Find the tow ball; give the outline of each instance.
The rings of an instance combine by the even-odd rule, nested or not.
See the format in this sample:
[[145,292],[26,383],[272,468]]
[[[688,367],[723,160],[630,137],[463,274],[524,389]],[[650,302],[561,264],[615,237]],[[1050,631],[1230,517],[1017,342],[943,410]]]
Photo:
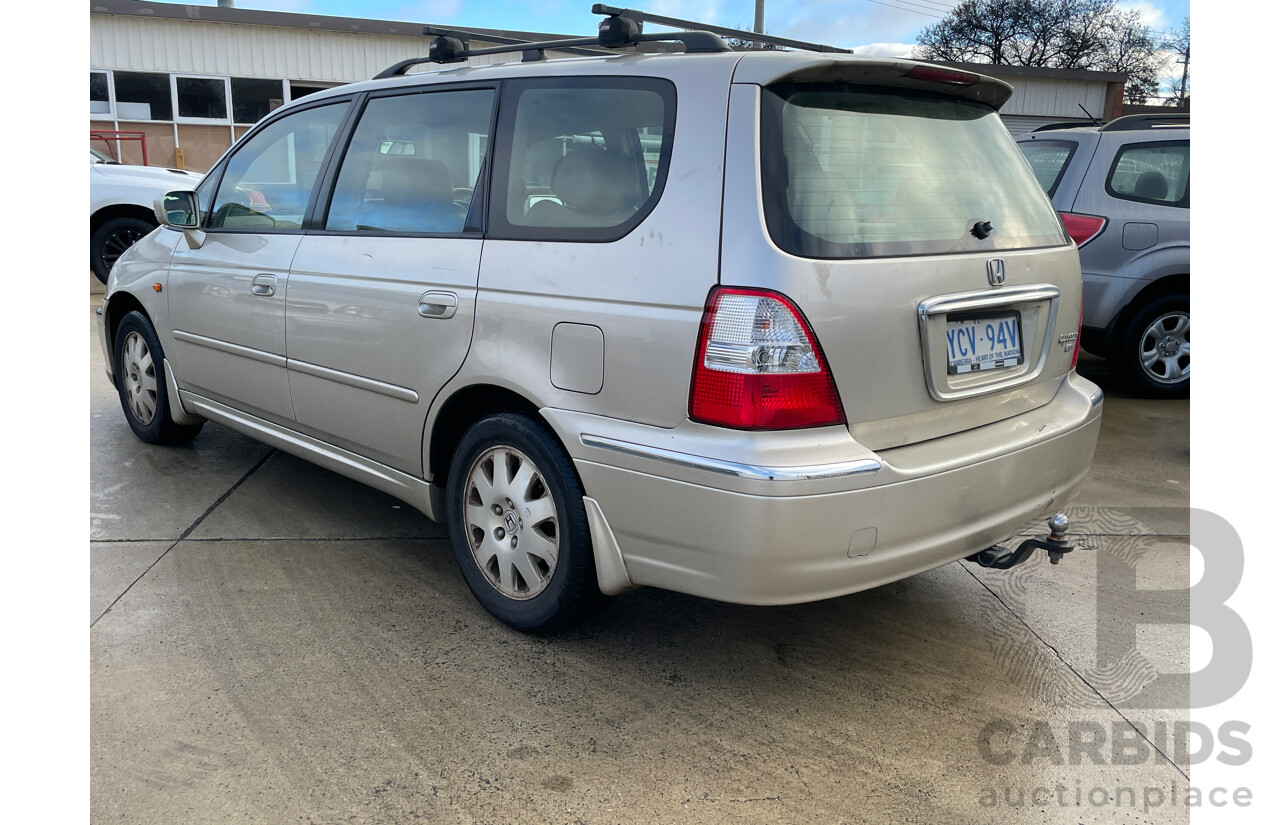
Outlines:
[[1006,570],[1028,561],[1036,549],[1042,549],[1047,552],[1050,562],[1056,566],[1064,555],[1073,551],[1076,547],[1065,538],[1070,522],[1064,514],[1059,513],[1048,519],[1049,535],[1046,539],[1028,539],[1021,543],[1014,551],[1000,545],[996,545],[966,557],[966,561],[976,563],[982,567],[1000,570]]

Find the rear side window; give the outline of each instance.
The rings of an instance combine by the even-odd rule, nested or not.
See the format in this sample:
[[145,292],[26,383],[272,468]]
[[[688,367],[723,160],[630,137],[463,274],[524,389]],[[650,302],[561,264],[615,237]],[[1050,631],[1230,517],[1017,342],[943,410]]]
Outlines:
[[499,238],[578,241],[609,241],[621,238],[644,219],[661,195],[669,161],[675,116],[675,88],[668,80],[615,77],[517,81],[507,83],[499,128],[499,145],[505,148],[494,155],[494,206],[490,213],[490,235]]
[[[1068,242],[1055,211],[992,107],[932,93],[844,84],[783,84],[765,88],[762,97],[762,164],[766,221],[773,241],[784,251],[809,258],[847,258],[901,256],[1057,246]],[[990,222],[993,231],[984,239],[974,234],[974,226]]]
[[1037,140],[1017,144],[1030,165],[1038,183],[1050,197],[1054,195],[1070,160],[1074,154],[1078,144],[1072,141],[1045,141]]
[[343,158],[324,229],[335,231],[427,234],[463,232],[487,150],[495,92],[490,88],[373,98],[366,107]]
[[1115,198],[1169,206],[1189,207],[1189,141],[1171,141],[1132,144],[1121,146],[1106,181],[1106,191]]

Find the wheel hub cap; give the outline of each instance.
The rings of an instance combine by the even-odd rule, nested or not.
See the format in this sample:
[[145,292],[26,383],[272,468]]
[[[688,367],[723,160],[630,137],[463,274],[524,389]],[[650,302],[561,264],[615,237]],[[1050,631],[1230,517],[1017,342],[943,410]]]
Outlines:
[[122,363],[125,400],[131,412],[138,423],[144,426],[149,425],[155,416],[158,405],[157,396],[157,380],[154,362],[145,340],[136,332],[130,332],[125,339],[122,349]]
[[482,453],[468,471],[462,505],[464,523],[473,559],[489,584],[505,596],[520,600],[532,598],[545,590],[555,570],[559,547],[558,519],[554,501],[538,469],[528,457],[513,448],[497,447]]

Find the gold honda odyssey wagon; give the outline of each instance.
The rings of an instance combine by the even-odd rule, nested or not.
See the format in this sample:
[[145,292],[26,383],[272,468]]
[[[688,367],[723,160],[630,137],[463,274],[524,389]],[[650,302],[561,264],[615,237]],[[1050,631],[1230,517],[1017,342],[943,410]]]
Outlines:
[[[1008,551],[999,543],[1059,511],[1083,483],[1098,437],[1102,392],[1075,372],[1082,302],[1078,252],[997,113],[1012,88],[993,78],[919,62],[813,51],[734,51],[705,30],[645,35],[637,13],[607,9],[598,37],[474,50],[460,36],[440,34],[427,58],[395,65],[375,79],[309,95],[272,113],[230,149],[194,191],[171,192],[156,203],[162,224],[114,265],[101,311],[101,343],[129,425],[147,443],[186,441],[209,419],[391,494],[447,525],[459,566],[476,598],[503,623],[541,633],[581,620],[610,595],[647,585],[742,604],[782,604],[829,598],[884,584],[961,558],[1004,569],[1045,548],[1054,562],[1069,549],[1064,518],[1051,519],[1052,535]],[[524,61],[473,66],[467,56],[524,50]],[[594,48],[599,55],[547,60],[545,49]],[[638,54],[636,44],[660,40],[684,45]]]

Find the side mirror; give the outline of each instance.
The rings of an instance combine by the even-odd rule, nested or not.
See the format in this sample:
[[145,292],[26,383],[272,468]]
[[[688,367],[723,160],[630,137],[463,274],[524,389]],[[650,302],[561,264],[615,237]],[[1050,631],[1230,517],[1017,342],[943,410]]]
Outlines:
[[200,218],[197,195],[193,190],[181,190],[169,192],[157,198],[153,206],[157,219],[162,225],[180,229],[199,229]]

